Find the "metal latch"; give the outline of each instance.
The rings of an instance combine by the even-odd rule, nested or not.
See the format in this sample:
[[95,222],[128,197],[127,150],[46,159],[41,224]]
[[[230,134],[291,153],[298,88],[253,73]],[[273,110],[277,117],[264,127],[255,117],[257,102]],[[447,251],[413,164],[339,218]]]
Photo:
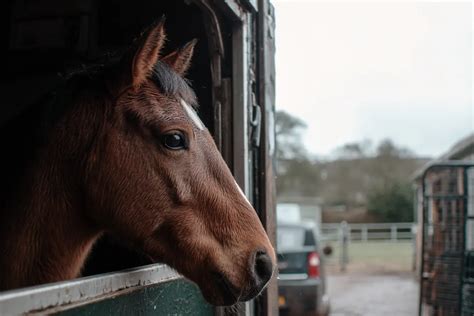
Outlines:
[[255,93],[252,93],[253,100],[252,113],[252,118],[250,122],[250,124],[252,127],[252,137],[251,135],[252,146],[257,147],[257,149],[260,145],[261,129],[261,108],[256,102],[256,100]]

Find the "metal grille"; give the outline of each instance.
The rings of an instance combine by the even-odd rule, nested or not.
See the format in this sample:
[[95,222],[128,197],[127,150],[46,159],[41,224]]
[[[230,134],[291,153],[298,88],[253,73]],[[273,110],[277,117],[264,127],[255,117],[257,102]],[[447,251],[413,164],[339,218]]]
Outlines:
[[474,251],[466,252],[464,268],[464,280],[462,298],[462,316],[474,315]]
[[469,242],[466,233],[466,226],[469,216],[467,211],[468,205],[468,188],[467,171],[470,165],[438,165],[432,166],[426,170],[422,178],[423,198],[423,209],[422,276],[420,290],[420,314],[437,316],[456,315],[472,315],[474,300],[474,283],[466,280],[474,280],[474,257],[466,257],[466,246]]

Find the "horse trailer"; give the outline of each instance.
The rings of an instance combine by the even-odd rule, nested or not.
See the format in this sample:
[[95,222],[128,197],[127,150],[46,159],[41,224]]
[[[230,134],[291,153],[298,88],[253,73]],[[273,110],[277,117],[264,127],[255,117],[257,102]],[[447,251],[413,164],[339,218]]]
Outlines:
[[419,231],[418,238],[418,271],[420,278],[419,316],[472,315],[474,312],[474,190],[474,163],[469,160],[448,160],[446,161],[436,161],[426,166],[417,179],[416,201],[418,212]]
[[[69,73],[98,64],[121,55],[136,36],[145,28],[162,17],[166,18],[167,46],[170,51],[193,39],[197,40],[192,66],[187,75],[195,91],[200,104],[199,115],[211,133],[217,146],[238,184],[254,208],[273,245],[276,234],[274,167],[275,138],[274,133],[274,97],[275,81],[274,58],[274,12],[269,0],[168,0],[162,1],[60,0],[7,0],[2,11],[2,55],[5,60],[1,86],[3,97],[0,126],[17,117],[46,94],[62,84]],[[97,314],[118,315],[278,315],[277,283],[274,276],[263,294],[252,300],[229,307],[215,307],[206,302],[197,286],[166,265],[153,263],[146,257],[124,245],[115,236],[106,235],[95,245],[80,278],[0,292],[0,315],[35,314],[93,315]],[[27,258],[11,258],[12,262],[27,260]]]

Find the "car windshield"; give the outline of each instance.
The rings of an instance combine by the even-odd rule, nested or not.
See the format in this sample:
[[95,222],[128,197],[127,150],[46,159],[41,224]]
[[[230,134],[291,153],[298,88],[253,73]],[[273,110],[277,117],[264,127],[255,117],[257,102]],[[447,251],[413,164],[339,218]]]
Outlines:
[[283,226],[279,226],[277,230],[277,239],[278,251],[283,250],[293,249],[297,249],[306,246],[314,246],[315,242],[313,232],[302,227],[294,226],[296,227]]

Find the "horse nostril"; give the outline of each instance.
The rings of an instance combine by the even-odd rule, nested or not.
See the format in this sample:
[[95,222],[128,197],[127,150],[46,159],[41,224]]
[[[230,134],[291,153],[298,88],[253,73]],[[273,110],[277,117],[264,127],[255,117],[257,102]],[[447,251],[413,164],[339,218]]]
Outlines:
[[242,294],[239,300],[244,301],[250,300],[259,294],[267,284],[271,277],[272,277],[274,264],[270,256],[265,251],[257,250],[251,257],[249,264],[252,274],[251,276],[252,278],[250,285]]
[[255,257],[255,267],[254,265],[255,276],[257,283],[261,286],[265,285],[268,282],[272,275],[273,271],[273,264],[271,259],[269,255],[264,251],[257,251]]

